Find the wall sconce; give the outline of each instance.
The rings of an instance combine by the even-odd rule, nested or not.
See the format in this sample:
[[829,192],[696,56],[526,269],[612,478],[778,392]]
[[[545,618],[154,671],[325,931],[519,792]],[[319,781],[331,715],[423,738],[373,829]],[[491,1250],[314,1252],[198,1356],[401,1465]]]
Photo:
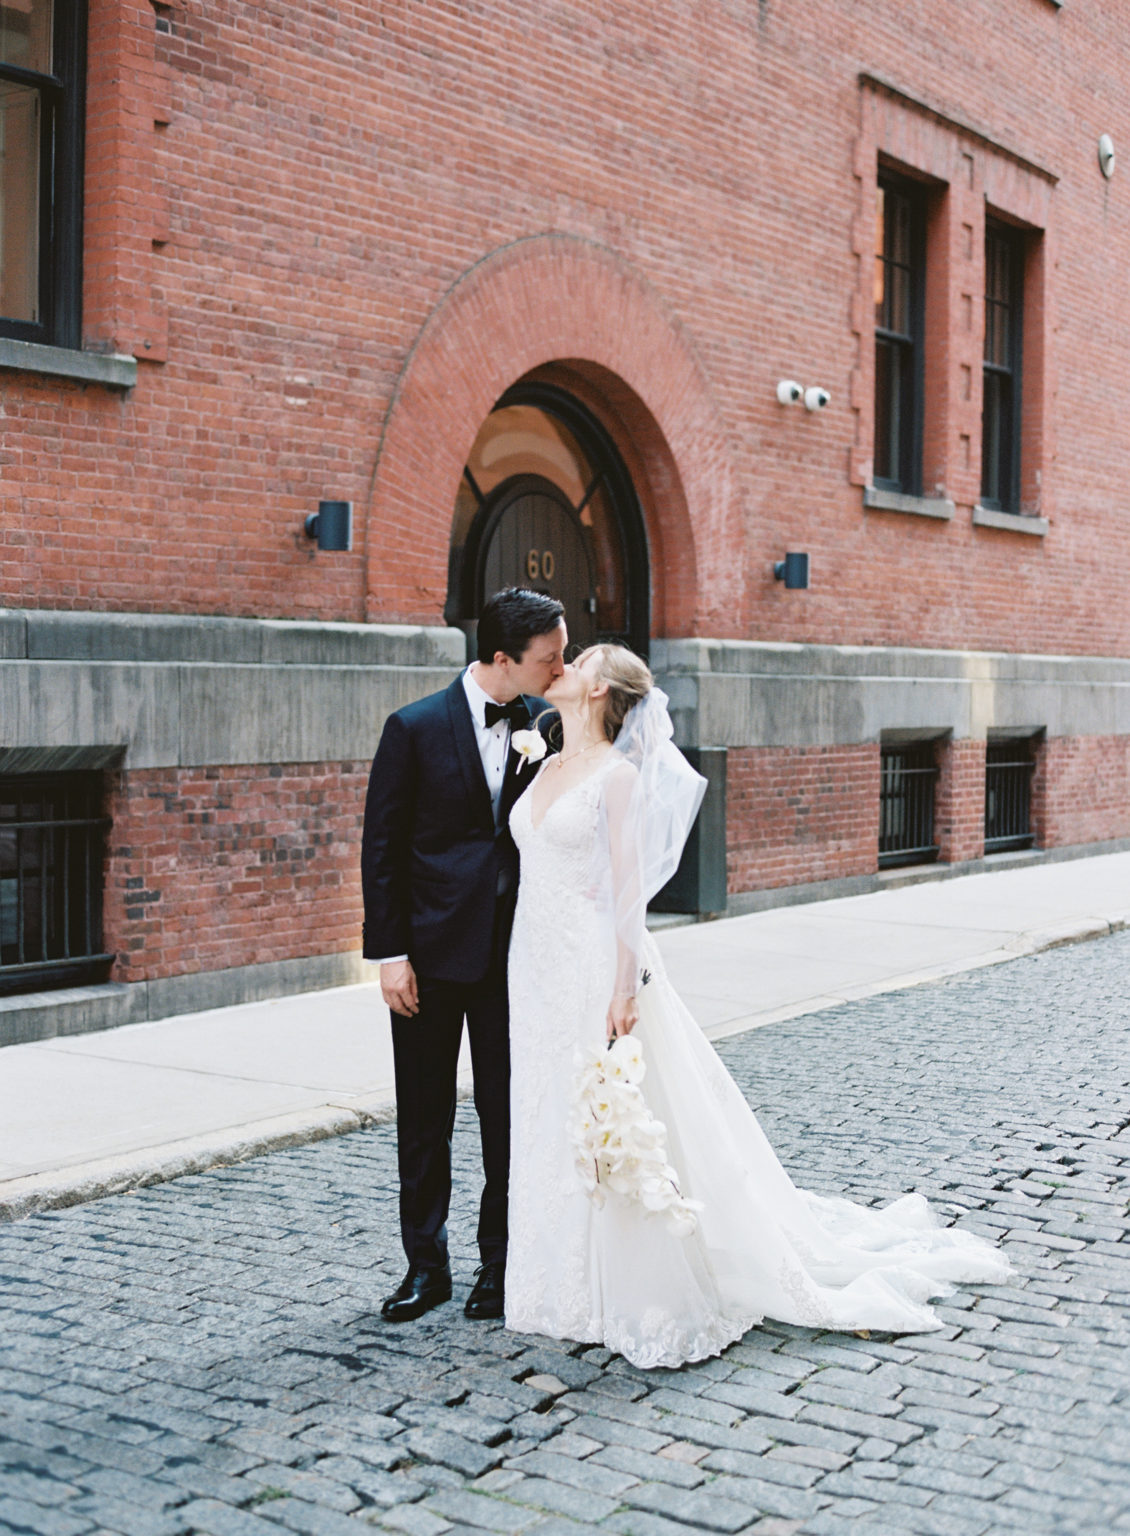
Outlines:
[[352,550],[352,501],[320,500],[318,513],[307,515],[304,522],[304,530],[307,537],[316,541],[318,550],[333,552],[347,552]]
[[787,590],[807,589],[809,585],[809,555],[805,552],[788,552],[784,560],[776,562],[774,566],[774,578],[784,582]]

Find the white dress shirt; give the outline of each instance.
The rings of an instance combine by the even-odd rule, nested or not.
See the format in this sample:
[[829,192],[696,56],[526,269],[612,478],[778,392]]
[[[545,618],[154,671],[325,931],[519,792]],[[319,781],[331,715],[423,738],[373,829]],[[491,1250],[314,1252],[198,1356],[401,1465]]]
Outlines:
[[[485,717],[486,704],[495,702],[476,681],[472,674],[472,668],[468,667],[463,674],[462,682],[472,718],[477,743],[491,800],[492,812],[497,826],[499,805],[509,751],[510,726],[505,717],[487,728]],[[402,954],[371,962],[378,964],[393,963],[407,959],[407,955]]]
[[495,702],[476,681],[469,666],[463,675],[462,681],[474,724],[477,742],[491,799],[492,811],[497,825],[499,803],[509,749],[510,725],[506,719],[498,720],[488,728],[485,721],[486,704]]

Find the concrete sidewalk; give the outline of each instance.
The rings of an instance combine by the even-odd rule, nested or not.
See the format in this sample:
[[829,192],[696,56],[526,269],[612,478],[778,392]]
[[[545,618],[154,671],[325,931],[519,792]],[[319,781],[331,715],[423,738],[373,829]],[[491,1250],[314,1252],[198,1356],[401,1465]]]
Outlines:
[[[7,1219],[341,1132],[394,1115],[390,1029],[377,984],[370,983],[0,1049],[0,1219]],[[718,922],[661,929],[656,935],[671,977],[711,1039],[1064,944],[1130,926],[1130,852],[917,883],[855,897],[774,909]]]

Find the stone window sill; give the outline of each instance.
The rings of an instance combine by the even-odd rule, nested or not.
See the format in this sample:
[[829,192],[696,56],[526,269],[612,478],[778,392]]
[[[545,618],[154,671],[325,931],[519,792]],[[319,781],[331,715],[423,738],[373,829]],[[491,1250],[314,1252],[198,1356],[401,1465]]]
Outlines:
[[947,498],[913,496],[867,486],[863,494],[863,505],[866,510],[899,513],[951,521],[955,515],[955,504]]
[[1049,524],[1047,519],[1036,515],[1012,513],[975,506],[972,513],[973,525],[1008,530],[1031,536],[1044,537],[1048,532]]
[[114,354],[108,355],[43,345],[7,338],[0,338],[0,367],[51,376],[102,384],[108,387],[127,389],[135,386],[137,378],[137,363],[134,357]]

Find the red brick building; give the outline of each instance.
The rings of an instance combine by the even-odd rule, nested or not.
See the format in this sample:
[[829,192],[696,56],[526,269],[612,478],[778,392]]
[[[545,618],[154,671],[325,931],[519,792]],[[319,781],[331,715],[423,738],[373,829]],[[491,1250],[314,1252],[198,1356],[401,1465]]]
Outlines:
[[[682,901],[704,906],[723,835],[731,906],[866,887],[897,862],[971,863],[1032,845],[1044,855],[1130,840],[1130,542],[1121,501],[1130,301],[1130,184],[1115,158],[1130,141],[1130,4],[1060,7],[1052,0],[786,3],[289,6],[273,0],[2,0],[0,30],[4,155],[0,264],[3,520],[0,526],[0,976],[8,1040],[344,980],[357,974],[359,821],[366,768],[386,711],[454,676],[484,591],[520,579],[565,596],[575,638],[618,634],[646,651],[671,696],[683,744],[710,750],[714,819]],[[320,551],[303,526],[322,500],[352,504],[352,548]],[[787,551],[810,556],[807,588],[775,578]]]

